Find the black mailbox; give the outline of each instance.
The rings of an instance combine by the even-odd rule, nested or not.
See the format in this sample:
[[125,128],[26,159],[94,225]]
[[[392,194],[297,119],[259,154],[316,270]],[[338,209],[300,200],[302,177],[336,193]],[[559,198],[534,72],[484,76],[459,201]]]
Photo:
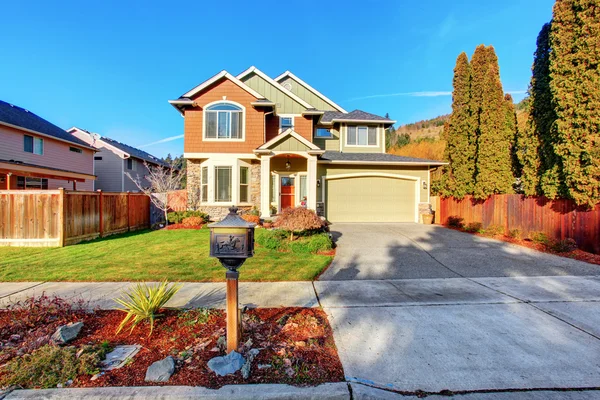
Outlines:
[[242,265],[246,258],[253,257],[254,253],[254,232],[255,224],[247,222],[237,214],[237,207],[231,207],[228,214],[222,221],[215,223],[209,225],[210,233],[210,256],[218,259],[224,267],[231,271],[235,271]]

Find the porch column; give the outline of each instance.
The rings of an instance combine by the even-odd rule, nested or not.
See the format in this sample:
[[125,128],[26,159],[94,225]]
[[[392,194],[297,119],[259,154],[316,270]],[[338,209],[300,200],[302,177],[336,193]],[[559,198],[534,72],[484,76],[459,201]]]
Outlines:
[[309,209],[316,210],[317,194],[317,156],[309,155],[307,161],[307,208]]
[[271,156],[263,155],[261,158],[261,216],[263,218],[270,218],[270,184],[271,180],[270,171],[270,162]]

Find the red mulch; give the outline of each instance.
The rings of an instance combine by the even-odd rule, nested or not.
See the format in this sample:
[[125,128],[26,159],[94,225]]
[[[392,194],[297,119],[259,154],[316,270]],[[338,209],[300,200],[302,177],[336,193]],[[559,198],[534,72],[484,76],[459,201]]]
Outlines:
[[[73,383],[73,387],[116,386],[133,386],[154,385],[143,380],[149,365],[170,355],[176,359],[176,371],[167,383],[157,383],[156,385],[189,385],[216,388],[229,384],[254,383],[284,383],[298,385],[315,385],[327,382],[343,381],[344,375],[326,314],[322,310],[310,308],[279,308],[275,309],[252,309],[244,313],[241,351],[242,355],[251,348],[258,348],[260,352],[253,361],[249,379],[243,379],[241,372],[225,377],[219,377],[207,368],[207,361],[214,357],[226,355],[222,349],[217,349],[217,340],[225,334],[225,312],[220,310],[211,310],[207,320],[203,322],[200,311],[167,310],[156,322],[152,336],[148,337],[149,329],[148,324],[141,324],[130,334],[128,328],[116,335],[116,330],[125,314],[119,311],[98,311],[87,314],[78,314],[84,325],[79,337],[69,345],[100,344],[106,340],[112,345],[138,344],[143,347],[130,364],[116,370],[108,371],[93,382],[90,376],[79,376]],[[8,312],[0,312],[0,324],[9,322]],[[259,369],[258,364],[271,364],[269,368]],[[250,339],[252,344],[247,349],[244,344]]]
[[173,224],[167,225],[164,229],[168,230],[187,229],[191,229],[195,230],[202,229],[203,227],[203,225],[198,225],[194,226],[186,225],[179,223],[181,224]]
[[477,236],[488,237],[510,243],[530,248],[538,251],[556,255],[559,256],[574,259],[580,261],[586,262],[591,264],[600,265],[600,255],[598,254],[590,253],[579,249],[569,252],[564,252],[562,253],[553,251],[542,243],[532,241],[531,239],[522,239],[514,238],[504,235],[496,235],[494,236],[484,235],[477,233],[467,232],[461,229],[448,227],[451,229],[458,230],[465,233],[470,233]]

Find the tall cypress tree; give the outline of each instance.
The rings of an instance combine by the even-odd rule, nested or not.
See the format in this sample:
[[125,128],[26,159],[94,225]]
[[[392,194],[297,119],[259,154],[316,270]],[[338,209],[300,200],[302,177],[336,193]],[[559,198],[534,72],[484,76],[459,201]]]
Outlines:
[[578,204],[592,206],[600,201],[600,41],[600,7],[597,0],[556,0],[553,11],[553,18],[550,35],[550,89],[552,93],[552,103],[557,117],[551,131],[555,152],[561,161],[557,175],[562,182],[567,195]]
[[503,107],[504,122],[503,127],[505,137],[508,142],[511,160],[511,170],[513,178],[519,176],[520,166],[515,154],[516,141],[518,134],[518,128],[517,117],[514,102],[512,96],[509,94],[505,94],[504,98]]
[[549,37],[551,26],[548,22],[542,28],[537,39],[537,45],[532,68],[532,76],[529,88],[530,103],[528,119],[526,129],[518,134],[517,143],[517,155],[521,168],[520,173],[523,191],[527,195],[545,194],[550,197],[555,197],[558,193],[557,169],[559,161],[554,153],[553,140],[551,133],[551,127],[556,119],[556,115],[552,106],[552,96],[549,83],[550,49]]
[[448,124],[444,131],[444,135],[447,142],[445,159],[450,163],[445,169],[445,177],[443,194],[460,198],[472,192],[475,162],[475,126],[472,114],[471,105],[471,68],[467,55],[463,52],[457,57],[453,81],[453,94],[452,113]]
[[[479,127],[477,131],[477,152],[475,174],[474,198],[484,199],[493,194],[511,193],[513,181],[512,168],[511,145],[514,136],[509,134],[506,126],[504,93],[500,79],[498,61],[494,48],[490,46],[482,49],[479,45],[473,57],[473,97],[476,102],[475,106],[479,113]],[[475,61],[477,52],[481,53],[481,61],[476,69]],[[480,93],[475,91],[480,89]]]

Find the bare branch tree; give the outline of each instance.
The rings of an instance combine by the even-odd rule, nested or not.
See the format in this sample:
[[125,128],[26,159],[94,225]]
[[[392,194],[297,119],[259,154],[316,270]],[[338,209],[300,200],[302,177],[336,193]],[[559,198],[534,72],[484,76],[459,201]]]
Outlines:
[[144,161],[144,166],[149,173],[142,178],[138,173],[135,178],[128,172],[126,172],[127,177],[132,180],[139,190],[148,196],[154,205],[159,209],[163,211],[165,219],[165,224],[168,225],[167,213],[168,209],[168,193],[172,191],[179,190],[181,186],[182,175],[178,169],[171,163],[167,166],[150,165]]

